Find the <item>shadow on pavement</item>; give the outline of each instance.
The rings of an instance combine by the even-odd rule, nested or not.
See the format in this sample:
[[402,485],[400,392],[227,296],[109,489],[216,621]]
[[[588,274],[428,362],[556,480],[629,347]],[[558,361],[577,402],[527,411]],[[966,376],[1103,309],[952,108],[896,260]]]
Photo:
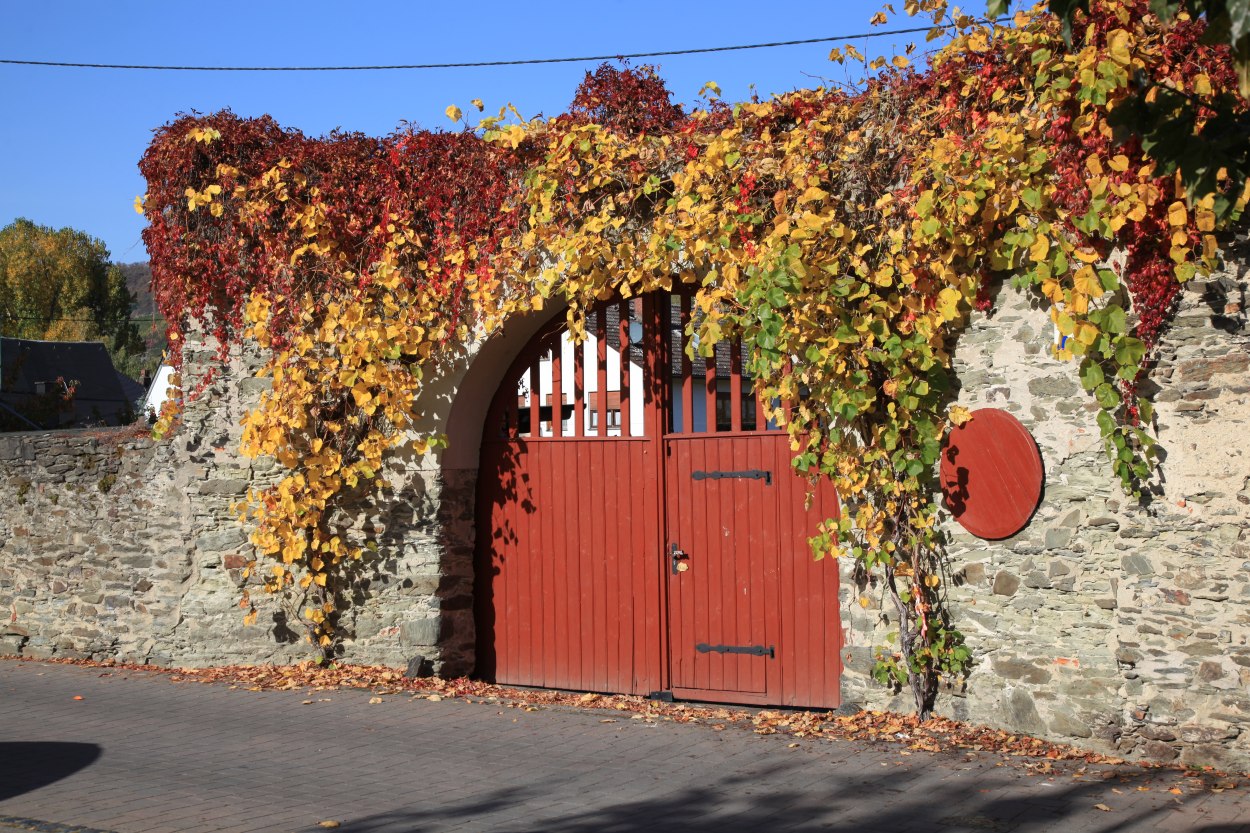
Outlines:
[[0,742],[0,801],[5,800],[44,787],[88,767],[100,757],[102,751],[99,745],[87,743],[57,742]]
[[702,787],[671,791],[657,783],[655,798],[614,801],[607,795],[585,795],[585,808],[574,807],[566,790],[527,785],[483,791],[478,801],[439,806],[433,804],[361,818],[342,820],[341,833],[432,833],[445,830],[504,831],[511,833],[662,833],[764,833],[778,829],[798,833],[928,833],[1008,833],[1042,831],[1093,833],[1120,833],[1124,831],[1186,830],[1192,833],[1250,833],[1250,824],[1235,822],[1235,801],[1222,806],[1197,806],[1206,796],[1200,792],[1180,800],[1166,791],[1175,781],[1140,772],[1119,775],[1113,781],[1025,778],[1009,783],[991,778],[992,771],[972,769],[954,779],[950,770],[923,768],[877,777],[821,777],[802,767],[790,772],[796,787],[782,790],[765,788],[760,773],[731,775]]

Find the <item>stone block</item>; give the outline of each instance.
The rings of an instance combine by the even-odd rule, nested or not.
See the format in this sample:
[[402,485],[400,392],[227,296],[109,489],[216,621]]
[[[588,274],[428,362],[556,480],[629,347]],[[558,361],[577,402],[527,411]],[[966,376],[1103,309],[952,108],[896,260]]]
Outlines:
[[1011,730],[1033,735],[1043,735],[1048,729],[1038,713],[1033,697],[1026,689],[1018,687],[1011,691],[1004,704],[1006,724]]
[[401,644],[408,646],[420,646],[424,647],[437,645],[440,631],[440,623],[438,618],[425,618],[427,619],[412,620],[402,623],[400,627],[400,634]]
[[1001,657],[995,656],[990,663],[993,673],[1006,680],[1021,681],[1036,685],[1044,684],[1050,680],[1052,674],[1045,668],[1040,666],[1037,661],[1033,661],[1010,657]]
[[1019,577],[1006,570],[1000,570],[994,577],[992,588],[992,593],[996,595],[1009,596],[1014,596],[1020,585],[1020,581]]
[[1051,733],[1069,737],[1082,738],[1090,738],[1093,733],[1091,727],[1075,713],[1067,709],[1057,708],[1050,715],[1049,725]]

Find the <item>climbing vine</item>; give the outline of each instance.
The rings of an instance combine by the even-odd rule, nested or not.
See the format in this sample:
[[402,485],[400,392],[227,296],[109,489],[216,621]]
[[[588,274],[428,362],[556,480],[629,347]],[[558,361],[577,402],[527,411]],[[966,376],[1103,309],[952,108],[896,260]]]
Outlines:
[[1049,307],[1058,357],[1072,360],[1094,401],[1114,473],[1132,494],[1149,488],[1156,451],[1150,407],[1138,389],[1185,281],[1217,264],[1216,231],[1240,218],[1248,184],[1217,170],[1211,189],[1185,193],[1181,171],[1163,170],[1116,110],[1141,88],[1166,89],[1211,121],[1244,108],[1226,48],[1202,43],[1203,22],[1181,15],[1167,25],[1150,14],[1147,0],[1092,0],[1065,43],[1060,22],[1040,8],[1016,16],[1011,26],[994,26],[951,11],[943,0],[907,0],[905,8],[954,38],[919,72],[905,55],[869,62],[851,46],[833,50],[832,60],[862,62],[869,79],[859,88],[820,88],[728,105],[709,83],[704,106],[690,113],[674,104],[654,69],[604,66],[586,78],[567,115],[529,122],[508,107],[453,134],[406,129],[383,139],[338,134],[314,141],[262,118],[184,117],[161,129],[144,159],[146,233],[161,310],[170,321],[209,320],[223,346],[245,335],[267,350],[273,387],[245,422],[243,451],[276,458],[286,474],[244,504],[258,558],[250,568],[263,589],[292,601],[316,644],[333,652],[353,570],[374,545],[353,508],[386,492],[386,456],[405,445],[422,454],[439,438],[415,435],[422,379],[514,312],[565,302],[573,334],[582,335],[584,313],[596,299],[686,287],[695,292],[697,345],[706,356],[721,339],[742,339],[762,398],[789,433],[799,474],[833,479],[845,506],[812,540],[817,556],[844,554],[877,580],[894,607],[895,643],[879,649],[878,678],[910,690],[922,715],[931,710],[940,678],[967,673],[970,654],[943,605],[945,589],[934,472],[946,430],[970,417],[950,401],[950,347],[973,309],[986,309],[1004,278],[1035,293]]

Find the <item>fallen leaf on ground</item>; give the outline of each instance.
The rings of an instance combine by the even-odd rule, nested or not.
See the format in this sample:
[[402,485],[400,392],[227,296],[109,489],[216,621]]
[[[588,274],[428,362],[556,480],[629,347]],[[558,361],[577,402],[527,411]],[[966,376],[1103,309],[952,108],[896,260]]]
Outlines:
[[1095,809],[1106,812],[1111,812],[1113,809],[1106,805],[1101,803],[1096,803],[1098,804],[1093,805]]

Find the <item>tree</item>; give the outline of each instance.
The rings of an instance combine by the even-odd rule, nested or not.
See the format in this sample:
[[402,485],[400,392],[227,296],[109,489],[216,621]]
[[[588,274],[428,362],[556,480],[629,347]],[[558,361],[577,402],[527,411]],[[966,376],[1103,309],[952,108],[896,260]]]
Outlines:
[[21,218],[0,230],[0,335],[18,338],[65,341],[101,341],[107,345],[116,365],[123,366],[127,357],[144,352],[144,343],[130,318],[134,298],[119,267],[109,262],[109,252],[101,241],[70,227],[55,230]]

